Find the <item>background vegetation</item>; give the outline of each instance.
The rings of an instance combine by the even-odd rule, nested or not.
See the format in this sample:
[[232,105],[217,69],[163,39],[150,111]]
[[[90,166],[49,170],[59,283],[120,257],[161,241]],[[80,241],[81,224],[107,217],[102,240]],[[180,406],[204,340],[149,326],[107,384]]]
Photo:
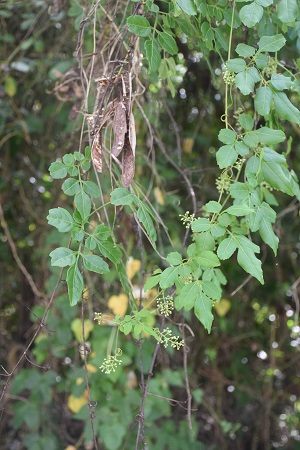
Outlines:
[[[191,311],[175,311],[169,316],[160,313],[154,300],[159,292],[156,286],[144,293],[142,288],[155,269],[165,269],[169,266],[165,259],[169,252],[182,252],[191,242],[190,231],[179,217],[187,211],[201,217],[205,203],[220,198],[215,180],[222,174],[216,162],[219,130],[224,128],[224,108],[230,104],[230,119],[234,129],[239,131],[239,115],[253,115],[257,127],[272,123],[272,128],[285,131],[287,138],[279,146],[293,172],[299,173],[300,120],[297,112],[293,121],[288,113],[256,114],[252,90],[245,96],[234,86],[226,104],[227,87],[223,79],[229,44],[233,49],[241,42],[256,47],[260,37],[283,33],[287,42],[281,52],[268,55],[293,74],[294,89],[287,91],[292,104],[299,108],[300,16],[296,1],[260,1],[237,3],[232,22],[233,3],[228,1],[162,2],[59,0],[48,2],[42,0],[8,1],[0,3],[1,47],[0,128],[1,166],[0,191],[0,252],[1,270],[0,357],[3,394],[1,401],[0,443],[2,449],[101,449],[114,450],[128,448],[231,450],[282,448],[294,450],[300,448],[299,329],[299,200],[271,188],[269,200],[278,215],[273,227],[279,239],[277,256],[259,235],[252,238],[261,249],[265,282],[263,286],[239,267],[234,256],[221,264],[227,280],[220,302],[214,305],[214,318],[210,335]],[[133,107],[137,140],[133,190],[151,211],[157,237],[156,249],[143,231],[129,205],[109,204],[111,191],[121,184],[121,165],[109,163],[109,153],[113,140],[111,118],[102,130],[103,173],[89,172],[89,181],[100,182],[101,196],[92,205],[101,212],[91,217],[89,226],[92,231],[102,222],[111,225],[113,241],[119,244],[124,266],[107,257],[110,271],[102,275],[85,269],[83,292],[70,308],[65,272],[50,264],[49,253],[59,247],[68,247],[70,237],[47,223],[48,210],[61,207],[73,212],[73,199],[64,190],[50,163],[62,161],[63,155],[81,152],[93,142],[94,120],[114,101],[118,100],[120,85],[111,86],[112,76],[121,74],[130,54],[133,77]],[[125,315],[135,301],[149,312],[142,334],[118,333],[114,314]],[[166,325],[186,343],[178,350],[158,344],[151,331],[155,325],[162,329]],[[99,369],[116,344],[122,351],[121,364],[108,375]],[[135,18],[145,16],[152,28],[137,32]],[[254,23],[248,23],[244,6],[253,8]],[[94,319],[95,312],[107,315],[100,325]],[[38,330],[37,336],[28,350],[28,344]],[[156,21],[157,7],[160,11],[159,26]],[[149,377],[149,392],[144,391]],[[46,321],[42,316],[49,307]],[[163,40],[165,31],[171,39]]]

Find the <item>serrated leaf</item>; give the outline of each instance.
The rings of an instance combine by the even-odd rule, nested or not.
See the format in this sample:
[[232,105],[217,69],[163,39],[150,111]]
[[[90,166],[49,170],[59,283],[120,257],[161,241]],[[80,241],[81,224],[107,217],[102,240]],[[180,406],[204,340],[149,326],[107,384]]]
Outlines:
[[190,15],[196,15],[197,11],[195,6],[192,0],[174,0],[175,4],[187,14]]
[[273,95],[271,90],[268,86],[264,86],[257,89],[254,101],[256,111],[261,115],[265,116],[269,114],[271,109]]
[[209,251],[208,250],[200,253],[200,255],[196,257],[196,259],[198,263],[201,267],[208,268],[212,268],[216,267],[220,265],[220,262],[216,254],[211,251]]
[[74,163],[75,159],[73,154],[65,154],[62,159],[64,164],[68,167],[72,166]]
[[235,78],[235,84],[239,89],[243,95],[247,95],[253,92],[254,92],[254,90],[255,84],[261,80],[259,73],[256,68],[252,67],[251,67],[249,68],[248,68],[243,72],[238,73]]
[[294,23],[297,18],[299,18],[299,4],[298,0],[282,0],[278,3],[277,8],[277,15],[280,20],[284,23]]
[[214,201],[210,201],[204,205],[203,208],[206,212],[215,213],[221,212],[222,206],[219,202]]
[[230,129],[228,129],[224,128],[226,129],[221,129],[218,135],[218,138],[222,143],[227,144],[233,144],[237,138],[237,135],[235,131]]
[[137,216],[140,221],[143,225],[148,236],[152,244],[155,246],[156,238],[157,240],[157,235],[156,230],[154,226],[153,221],[150,215],[143,204],[140,204],[139,208],[137,212]]
[[135,202],[136,199],[134,195],[130,193],[127,189],[123,188],[116,188],[111,194],[111,203],[116,206],[125,205],[129,205],[134,202]]
[[261,165],[261,170],[265,181],[271,186],[276,189],[280,190],[280,191],[292,196],[294,195],[294,190],[293,190],[290,177],[286,168],[276,162],[268,161],[263,161]]
[[85,244],[88,250],[92,250],[91,251],[95,249],[97,245],[97,241],[92,237],[90,236],[86,239]]
[[67,248],[63,247],[59,247],[51,252],[49,256],[50,256],[51,260],[51,264],[52,266],[63,267],[70,266],[74,264],[76,260],[76,256],[73,251]]
[[73,219],[71,215],[66,209],[59,207],[58,208],[50,209],[47,218],[48,223],[53,226],[57,228],[59,232],[67,232],[71,230],[74,224],[74,223]]
[[259,52],[276,52],[280,50],[285,44],[286,40],[282,34],[276,34],[278,35],[268,36],[262,36],[258,42]]
[[66,177],[68,172],[67,167],[61,162],[54,162],[50,165],[49,172],[53,179],[61,179]]
[[215,39],[220,46],[226,51],[228,51],[229,46],[228,42],[227,35],[225,36],[221,28],[217,27],[218,28],[214,28],[215,38]]
[[226,64],[227,69],[236,73],[238,73],[244,71],[246,68],[246,63],[244,59],[238,58],[234,58],[227,61]]
[[65,194],[69,196],[72,196],[79,192],[80,188],[80,183],[76,180],[73,178],[67,178],[69,179],[65,180],[62,186],[62,189]]
[[290,89],[293,84],[293,82],[291,78],[282,74],[273,74],[271,78],[271,83],[272,85],[276,90],[281,91],[286,89]]
[[146,58],[147,58],[149,65],[148,72],[151,73],[157,71],[159,68],[161,60],[161,56],[156,43],[154,40],[147,40],[144,45],[145,47]]
[[147,37],[151,32],[151,26],[149,22],[144,16],[138,15],[133,15],[135,16],[130,16],[128,17],[126,23],[127,21],[128,28],[131,33],[136,34],[140,36]]
[[158,41],[163,50],[167,51],[169,54],[174,55],[178,53],[178,48],[175,39],[169,34],[165,32],[157,32],[158,34]]
[[102,240],[100,241],[106,240],[111,236],[111,232],[110,228],[102,224],[101,224],[97,226],[93,233],[94,236],[98,238],[96,239]]
[[67,282],[70,305],[70,306],[74,306],[81,300],[84,287],[84,282],[81,274],[79,270],[77,265],[75,264],[75,265],[70,267],[67,272],[66,282]]
[[225,260],[230,258],[237,248],[237,246],[234,239],[231,237],[227,237],[229,238],[224,239],[220,244],[217,251],[217,254],[220,259]]
[[91,201],[89,196],[82,190],[80,190],[75,196],[74,200],[76,207],[80,214],[83,221],[87,220],[90,214],[91,210]]
[[250,194],[249,192],[249,188],[247,184],[239,182],[234,182],[236,183],[231,184],[230,189],[230,193],[231,197],[235,199],[239,199],[244,200],[248,198]]
[[220,169],[223,169],[229,167],[234,164],[237,160],[238,158],[238,154],[236,150],[235,151],[235,146],[236,145],[233,144],[229,145],[225,145],[219,148],[219,149],[216,154],[217,163]]
[[260,227],[259,229],[259,233],[264,242],[271,247],[273,251],[275,256],[277,255],[278,246],[279,240],[275,233],[274,232],[271,222],[264,216],[261,221]]
[[104,240],[105,241],[97,241],[98,248],[102,255],[109,259],[111,261],[116,265],[121,261],[122,255],[121,249],[115,244],[112,242]]
[[300,112],[290,101],[287,96],[284,92],[273,91],[274,105],[275,111],[278,115],[284,119],[288,120],[295,123],[299,125],[300,123]]
[[199,232],[208,231],[211,227],[212,226],[208,218],[199,218],[192,222],[191,227],[194,232]]
[[264,284],[263,275],[263,273],[261,267],[261,262],[249,248],[240,247],[238,250],[237,257],[238,264],[248,273],[255,277],[262,284]]
[[84,265],[87,270],[100,274],[104,274],[109,272],[109,267],[105,261],[100,257],[96,255],[86,255],[82,254],[83,262]]
[[248,58],[252,57],[255,53],[256,52],[255,48],[246,44],[238,44],[236,48],[236,51],[239,56],[242,56]]
[[213,304],[211,300],[202,292],[199,292],[199,293],[195,301],[194,310],[195,314],[198,319],[203,325],[208,332],[209,333],[211,332],[211,328],[213,320],[213,315],[211,311],[212,309]]
[[248,114],[240,114],[238,119],[240,124],[246,131],[250,131],[253,129],[254,123],[254,119]]
[[264,10],[262,6],[258,5],[255,1],[249,5],[246,5],[241,8],[239,15],[241,20],[243,24],[250,28],[254,27],[261,19],[263,15]]
[[160,287],[163,289],[170,287],[174,284],[178,276],[178,267],[168,267],[170,268],[166,268],[161,274],[160,283]]
[[151,289],[156,286],[159,282],[161,277],[160,273],[159,275],[155,275],[147,279],[144,285],[144,291],[147,291]]
[[286,138],[285,134],[283,131],[269,128],[270,127],[261,127],[256,130],[256,134],[257,134],[261,143],[266,145],[273,144],[277,144],[283,142]]
[[217,238],[223,236],[226,232],[226,228],[225,228],[218,224],[215,224],[211,227],[210,232],[214,238]]
[[182,263],[182,259],[181,255],[177,252],[172,252],[168,254],[166,260],[170,265],[174,265],[174,266],[178,265]]
[[194,235],[194,238],[198,252],[201,252],[209,250],[209,251],[213,251],[215,246],[215,241],[210,232],[208,231],[206,232],[202,232],[202,233],[198,235]]
[[182,308],[183,308],[187,311],[192,309],[194,306],[195,300],[197,296],[200,292],[199,284],[196,282],[191,282],[193,283],[189,283],[183,287],[180,291],[179,295],[175,297],[175,306],[178,311]]
[[234,146],[235,149],[237,153],[241,156],[245,156],[249,154],[249,147],[243,142],[236,142]]
[[234,205],[230,207],[223,211],[225,212],[232,215],[239,217],[240,216],[245,216],[253,212],[254,210],[245,204],[240,204],[242,205]]
[[95,183],[91,181],[83,181],[83,188],[86,193],[87,194],[95,198],[101,197],[100,196],[100,190],[96,183]]
[[219,283],[217,285],[215,282],[211,281],[202,281],[202,283],[201,285],[203,290],[206,295],[214,301],[219,301],[221,297],[222,293]]

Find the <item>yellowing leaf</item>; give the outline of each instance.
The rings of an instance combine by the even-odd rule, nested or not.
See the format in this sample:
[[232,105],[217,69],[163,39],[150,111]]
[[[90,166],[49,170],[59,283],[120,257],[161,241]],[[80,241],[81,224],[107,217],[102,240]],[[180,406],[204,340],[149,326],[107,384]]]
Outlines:
[[183,142],[183,149],[184,153],[190,154],[192,151],[192,150],[194,143],[194,139],[192,138],[185,138]]
[[72,445],[68,445],[64,450],[76,450],[76,447]]
[[121,294],[119,295],[114,295],[109,298],[108,303],[108,307],[112,310],[114,314],[119,314],[122,318],[125,314],[128,306],[128,296],[125,294]]
[[127,262],[126,265],[126,270],[129,280],[131,280],[140,269],[141,267],[141,261],[139,260],[134,259],[131,257],[130,257]]
[[163,205],[165,204],[164,199],[163,193],[162,192],[160,188],[159,187],[155,187],[154,190],[154,195],[156,200],[159,205]]
[[7,76],[4,82],[4,89],[6,93],[9,97],[14,97],[17,91],[17,84],[14,78],[10,76]]
[[84,379],[80,377],[79,376],[76,380],[76,385],[79,385],[83,383]]
[[87,364],[87,369],[89,373],[93,373],[97,372],[98,369],[93,365],[91,364]]
[[231,303],[230,300],[223,298],[222,298],[220,302],[215,304],[214,307],[217,313],[220,317],[224,317],[227,314],[231,307]]
[[68,396],[68,406],[70,410],[74,413],[75,413],[79,412],[82,407],[88,403],[88,399],[87,392],[86,389],[82,396],[78,398],[73,395],[72,394]]
[[[72,321],[71,325],[71,329],[73,332],[77,341],[82,343],[82,323],[81,319],[77,318]],[[84,327],[85,339],[87,339],[88,338],[90,333],[94,327],[94,323],[91,320],[87,319],[84,322]]]

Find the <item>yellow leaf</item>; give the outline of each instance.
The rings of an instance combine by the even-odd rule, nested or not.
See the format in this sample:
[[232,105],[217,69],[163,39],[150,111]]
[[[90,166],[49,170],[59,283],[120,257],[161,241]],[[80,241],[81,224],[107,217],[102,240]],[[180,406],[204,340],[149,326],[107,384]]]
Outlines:
[[225,298],[222,298],[220,302],[215,304],[214,307],[217,313],[220,317],[224,317],[227,314],[231,307],[231,301]]
[[140,269],[141,267],[141,261],[139,260],[134,259],[131,257],[130,256],[128,260],[126,263],[126,270],[129,280],[131,280]]
[[112,310],[114,314],[118,314],[123,317],[125,315],[128,305],[128,296],[125,294],[121,294],[119,295],[114,295],[109,298],[108,303],[108,307]]
[[162,192],[160,188],[159,187],[155,187],[154,190],[154,195],[156,200],[159,205],[163,205],[165,204],[164,199],[163,193]]
[[183,142],[183,151],[188,154],[189,154],[193,151],[192,150],[194,143],[194,139],[192,138],[185,138]]
[[88,403],[87,392],[88,391],[85,391],[82,396],[78,398],[73,395],[72,394],[68,396],[68,406],[70,410],[74,413],[75,413],[79,412],[82,407]]
[[72,445],[68,445],[64,450],[76,450],[76,447]]
[[[72,321],[71,325],[71,329],[73,332],[77,341],[82,343],[82,323],[81,319],[77,318]],[[85,339],[87,339],[88,338],[90,333],[94,327],[94,323],[91,320],[87,319],[84,322],[84,329]]]
[[93,373],[97,372],[98,369],[93,365],[91,364],[87,364],[87,369],[89,373]]
[[79,376],[76,380],[76,385],[79,385],[83,383],[84,381],[84,379],[80,377]]
[[7,76],[4,82],[4,89],[6,93],[9,97],[14,97],[17,91],[17,84],[14,78],[10,76]]

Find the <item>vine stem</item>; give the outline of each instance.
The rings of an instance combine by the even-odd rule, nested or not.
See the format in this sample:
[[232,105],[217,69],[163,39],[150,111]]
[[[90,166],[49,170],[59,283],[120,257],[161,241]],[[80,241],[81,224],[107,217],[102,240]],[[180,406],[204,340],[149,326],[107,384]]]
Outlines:
[[[235,4],[235,0],[233,2],[232,14],[230,30],[229,39],[228,51],[228,55],[227,62],[231,57],[231,49],[232,45],[233,27],[234,22]],[[225,95],[225,124],[227,130],[228,126],[228,94],[229,86],[230,85],[226,84]]]

